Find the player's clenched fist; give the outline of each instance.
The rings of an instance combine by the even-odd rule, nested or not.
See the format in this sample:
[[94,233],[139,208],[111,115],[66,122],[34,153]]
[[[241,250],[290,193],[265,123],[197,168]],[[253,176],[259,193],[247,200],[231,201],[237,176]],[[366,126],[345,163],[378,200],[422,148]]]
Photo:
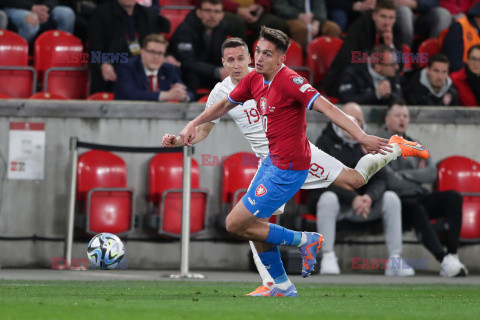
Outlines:
[[175,147],[177,142],[177,137],[174,135],[169,134],[165,134],[163,137],[161,146],[164,147]]
[[181,131],[180,136],[180,140],[187,146],[192,146],[192,142],[194,139],[196,134],[195,129],[195,125],[191,122],[189,122],[185,128]]

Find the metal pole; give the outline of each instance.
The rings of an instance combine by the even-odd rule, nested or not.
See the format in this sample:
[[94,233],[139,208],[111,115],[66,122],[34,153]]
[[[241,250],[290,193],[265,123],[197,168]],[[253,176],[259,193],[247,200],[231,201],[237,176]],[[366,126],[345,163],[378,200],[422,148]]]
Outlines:
[[71,265],[72,255],[73,236],[74,222],[75,200],[76,185],[77,173],[77,147],[78,137],[71,137],[70,142],[70,150],[71,172],[70,183],[69,204],[67,220],[67,230],[65,237],[65,241],[64,256],[67,262],[67,265]]
[[181,260],[180,273],[169,274],[169,277],[177,279],[180,278],[184,278],[205,279],[204,275],[189,272],[189,255],[190,233],[190,223],[191,191],[191,178],[192,148],[185,146],[183,148],[183,159],[182,202],[182,222],[181,245]]
[[182,184],[183,188],[182,197],[182,226],[181,249],[181,262],[180,277],[186,277],[189,272],[189,253],[190,231],[190,210],[191,188],[191,148],[184,146],[183,149],[183,180]]

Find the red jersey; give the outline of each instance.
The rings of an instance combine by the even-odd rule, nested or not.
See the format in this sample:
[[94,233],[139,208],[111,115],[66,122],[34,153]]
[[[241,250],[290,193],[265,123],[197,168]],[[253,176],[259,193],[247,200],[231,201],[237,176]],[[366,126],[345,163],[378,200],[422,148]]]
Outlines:
[[314,101],[320,94],[302,77],[284,65],[270,82],[264,81],[263,75],[253,71],[243,78],[233,91],[229,94],[228,99],[234,103],[242,103],[253,98],[256,102],[258,110],[262,116],[263,127],[269,142],[269,149],[272,162],[280,169],[306,170],[310,167],[311,152],[306,135],[306,109],[311,109]]

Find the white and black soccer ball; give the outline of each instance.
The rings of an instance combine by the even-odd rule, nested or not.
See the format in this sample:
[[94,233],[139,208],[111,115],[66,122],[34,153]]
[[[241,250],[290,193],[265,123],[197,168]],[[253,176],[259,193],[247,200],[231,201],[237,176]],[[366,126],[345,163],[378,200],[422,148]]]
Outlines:
[[125,254],[125,249],[123,244],[121,240],[115,234],[107,233],[101,233],[94,236],[88,244],[87,253],[92,268],[99,269],[116,269],[119,267],[122,260]]

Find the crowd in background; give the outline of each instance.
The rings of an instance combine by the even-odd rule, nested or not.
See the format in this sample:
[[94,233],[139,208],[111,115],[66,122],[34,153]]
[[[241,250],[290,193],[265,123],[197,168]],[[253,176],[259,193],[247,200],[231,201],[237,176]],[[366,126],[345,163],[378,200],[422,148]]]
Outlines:
[[[129,62],[105,61],[90,64],[90,92],[119,92],[131,88],[136,94],[116,94],[117,99],[148,100],[189,101],[207,93],[215,84],[227,76],[220,54],[221,43],[228,37],[241,37],[252,47],[257,39],[260,26],[264,25],[284,31],[302,48],[306,57],[308,45],[313,39],[323,36],[341,38],[343,43],[322,82],[313,84],[329,96],[339,98],[341,102],[353,101],[362,104],[386,105],[398,98],[404,98],[409,104],[447,106],[478,106],[480,102],[480,46],[480,5],[478,0],[306,0],[198,0],[182,1],[148,0],[0,0],[0,27],[15,31],[33,45],[36,37],[45,30],[56,29],[72,33],[84,42],[86,52],[124,53],[129,55]],[[428,57],[426,66],[412,65],[406,52],[412,52],[415,59],[419,45],[428,38],[438,39],[439,50],[438,55]],[[166,51],[158,54],[144,48],[144,39],[152,33],[166,36]],[[155,60],[155,69],[149,70],[144,59]],[[171,12],[184,12],[180,19],[174,22]],[[171,90],[177,93],[162,96],[162,92]],[[125,73],[125,69],[134,70],[135,75]],[[184,89],[174,89],[173,85],[178,83]],[[171,76],[175,79],[161,80]],[[120,84],[115,84],[121,75]],[[165,68],[171,70],[165,75]]]
[[[341,38],[343,42],[322,82],[314,85],[328,96],[338,98],[340,103],[347,103],[345,112],[349,112],[363,126],[363,115],[357,104],[389,106],[383,133],[385,137],[395,133],[404,135],[409,122],[408,105],[447,106],[480,106],[480,0],[305,0],[216,0],[180,1],[194,6],[176,27],[167,16],[168,5],[175,5],[175,1],[141,0],[0,0],[0,28],[13,30],[26,39],[31,46],[39,34],[46,30],[57,29],[74,34],[85,43],[86,52],[126,53],[129,61],[105,61],[90,64],[90,92],[113,92],[118,100],[194,101],[229,75],[222,63],[221,46],[227,37],[235,36],[245,40],[253,52],[260,27],[264,25],[284,31],[298,44],[306,55],[309,42],[320,36]],[[320,222],[318,229],[328,235],[321,267],[324,274],[340,274],[333,248],[336,221],[341,217],[359,222],[383,218],[389,255],[398,257],[401,252],[401,220],[414,228],[422,242],[441,264],[444,276],[466,275],[467,271],[456,255],[461,223],[461,198],[458,193],[438,194],[427,191],[421,184],[434,182],[435,176],[431,162],[414,162],[401,159],[393,163],[361,190],[347,193],[333,188],[320,194],[311,193]],[[329,124],[316,144],[346,163],[363,152],[341,129]],[[425,67],[407,66],[408,51],[416,53],[420,44],[427,38],[438,38],[439,52],[426,58]],[[428,221],[438,217],[446,219],[447,243],[445,251]],[[412,271],[404,271],[402,275],[413,275]]]

